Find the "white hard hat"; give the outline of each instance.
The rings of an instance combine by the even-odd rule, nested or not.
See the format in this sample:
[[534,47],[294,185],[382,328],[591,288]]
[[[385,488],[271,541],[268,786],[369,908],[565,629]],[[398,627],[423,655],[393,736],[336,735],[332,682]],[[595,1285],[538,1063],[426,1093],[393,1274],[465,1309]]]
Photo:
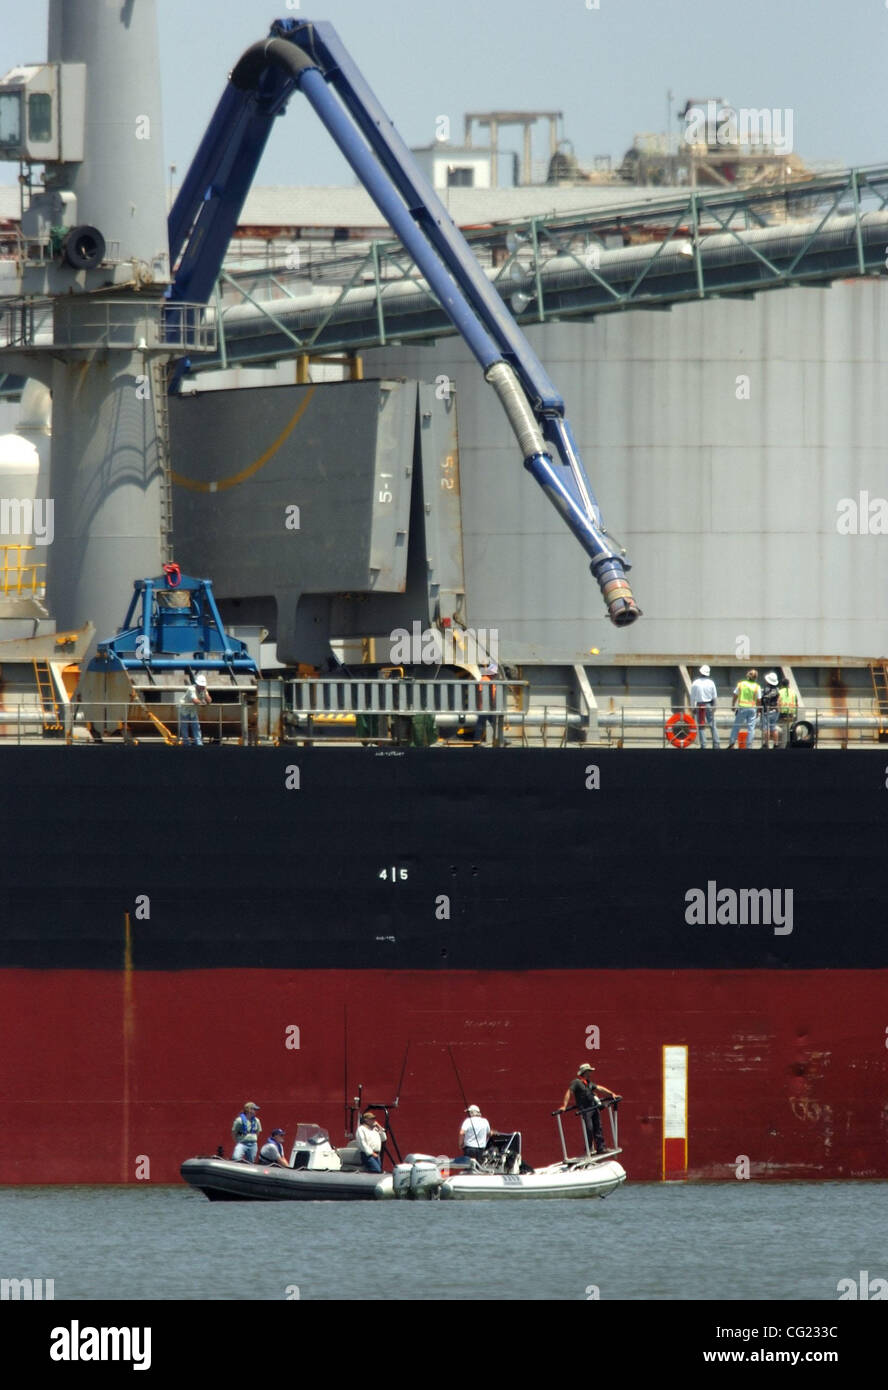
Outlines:
[[467,1113],[471,1116],[480,1116],[481,1113],[479,1107],[476,1105],[470,1105],[467,1109]]
[[205,674],[201,672],[195,678],[195,685],[206,686],[207,682],[207,678]]
[[710,677],[710,667],[707,665],[703,665],[699,668],[700,672],[700,675],[704,677]]
[[778,683],[778,678],[775,672],[770,672],[765,675],[765,680],[769,685],[776,686]]

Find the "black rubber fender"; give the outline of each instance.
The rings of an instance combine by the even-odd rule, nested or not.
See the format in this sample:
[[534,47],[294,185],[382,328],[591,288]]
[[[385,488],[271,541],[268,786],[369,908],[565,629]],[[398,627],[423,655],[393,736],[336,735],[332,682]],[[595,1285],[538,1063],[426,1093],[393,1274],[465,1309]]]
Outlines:
[[97,228],[87,225],[74,226],[69,232],[62,243],[62,254],[67,263],[76,269],[94,269],[100,265],[105,258],[106,244],[103,235]]
[[812,722],[805,720],[799,720],[792,724],[789,735],[789,746],[799,748],[814,748],[816,744],[816,727]]

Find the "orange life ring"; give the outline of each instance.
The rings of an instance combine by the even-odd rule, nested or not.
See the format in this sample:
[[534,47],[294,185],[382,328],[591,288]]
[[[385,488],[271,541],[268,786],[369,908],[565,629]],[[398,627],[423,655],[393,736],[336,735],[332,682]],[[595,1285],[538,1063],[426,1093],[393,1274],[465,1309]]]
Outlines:
[[697,733],[697,726],[693,715],[686,711],[675,712],[666,722],[665,730],[668,741],[679,748],[686,748],[695,740]]

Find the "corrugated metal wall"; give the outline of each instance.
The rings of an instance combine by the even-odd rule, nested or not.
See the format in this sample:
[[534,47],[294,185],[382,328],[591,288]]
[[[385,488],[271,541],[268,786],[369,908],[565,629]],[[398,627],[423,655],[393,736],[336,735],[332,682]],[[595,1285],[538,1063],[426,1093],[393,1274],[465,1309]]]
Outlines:
[[883,281],[850,281],[827,288],[799,288],[766,293],[751,301],[717,300],[675,307],[671,312],[619,312],[593,322],[536,326],[527,333],[563,396],[583,457],[612,533],[626,545],[634,564],[632,577],[645,619],[619,632],[608,623],[582,551],[521,465],[518,450],[492,393],[465,347],[455,337],[428,348],[405,346],[367,354],[367,375],[452,376],[458,399],[468,617],[472,625],[499,629],[502,654],[576,661],[597,645],[605,658],[770,653],[787,657],[875,656],[888,652],[888,535],[839,532],[840,501],[867,492],[875,521],[876,499],[888,499],[888,285]]

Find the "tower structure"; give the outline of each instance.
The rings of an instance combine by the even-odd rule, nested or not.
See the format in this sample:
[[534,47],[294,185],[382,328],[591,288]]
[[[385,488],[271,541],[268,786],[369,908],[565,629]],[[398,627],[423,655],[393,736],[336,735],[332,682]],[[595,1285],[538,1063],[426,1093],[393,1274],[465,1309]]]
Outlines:
[[101,638],[114,634],[133,576],[157,573],[171,546],[164,366],[170,354],[194,339],[190,306],[167,306],[169,268],[155,0],[128,0],[112,8],[102,0],[50,0],[46,64],[16,67],[0,81],[0,158],[19,161],[22,192],[21,238],[16,259],[0,268],[0,353],[6,368],[44,381],[53,394],[53,438],[50,495],[54,524],[48,559],[48,603],[61,628],[93,621]]

